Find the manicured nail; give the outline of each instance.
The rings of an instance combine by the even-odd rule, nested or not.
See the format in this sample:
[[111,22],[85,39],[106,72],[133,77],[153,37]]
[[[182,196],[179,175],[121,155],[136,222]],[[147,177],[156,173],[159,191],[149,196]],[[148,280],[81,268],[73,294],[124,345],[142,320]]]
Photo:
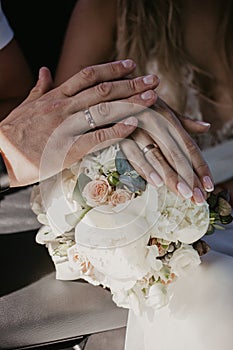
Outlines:
[[180,181],[177,185],[177,189],[180,194],[186,199],[191,198],[193,196],[193,192],[191,190],[185,183],[181,182]]
[[147,91],[141,94],[141,98],[144,100],[148,100],[152,98],[153,98],[154,94],[152,91]]
[[203,179],[203,183],[204,187],[207,192],[210,192],[214,190],[214,186],[212,181],[209,176],[204,176]]
[[39,70],[39,73],[38,78],[41,79],[43,75],[43,69],[42,66]]
[[155,80],[153,75],[148,75],[143,78],[143,82],[147,85],[153,84],[153,83]]
[[196,121],[196,123],[204,126],[209,127],[211,126],[211,124],[207,122],[201,121],[197,120],[199,121]]
[[164,183],[160,176],[157,173],[153,172],[151,173],[150,174],[150,178],[154,185],[158,187],[162,187]]
[[138,125],[138,121],[137,118],[131,116],[131,117],[128,118],[123,121],[123,124],[127,126],[136,126]]
[[121,61],[123,66],[127,69],[130,68],[134,67],[135,65],[135,64],[132,60],[128,59],[127,60],[123,60]]
[[197,188],[194,188],[193,192],[193,196],[194,200],[197,205],[202,205],[205,201],[205,199],[202,192],[199,188],[195,187]]

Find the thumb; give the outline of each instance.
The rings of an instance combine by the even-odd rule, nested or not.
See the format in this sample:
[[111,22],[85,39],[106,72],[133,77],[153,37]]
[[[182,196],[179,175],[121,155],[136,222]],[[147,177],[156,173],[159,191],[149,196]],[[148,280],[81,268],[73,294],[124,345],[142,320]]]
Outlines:
[[53,81],[50,70],[46,67],[42,67],[41,69],[40,67],[38,79],[36,85],[32,89],[29,94],[29,95],[25,101],[23,102],[26,102],[34,100],[39,98],[44,94],[53,88]]

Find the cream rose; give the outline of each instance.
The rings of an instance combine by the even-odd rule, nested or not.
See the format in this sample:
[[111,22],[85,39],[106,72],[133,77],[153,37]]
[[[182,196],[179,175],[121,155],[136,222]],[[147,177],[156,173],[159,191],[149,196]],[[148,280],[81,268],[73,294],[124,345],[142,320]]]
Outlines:
[[126,203],[128,201],[132,198],[132,194],[127,191],[123,189],[118,189],[112,193],[109,199],[109,204],[114,205],[112,206],[117,206],[117,205]]
[[198,253],[191,245],[183,244],[183,246],[176,250],[173,254],[169,262],[170,268],[171,266],[171,271],[177,276],[181,276],[186,274],[190,272],[192,269],[197,267],[201,262],[201,260],[198,254]]
[[111,193],[112,190],[108,182],[105,178],[101,178],[99,179],[93,180],[88,183],[84,188],[82,194],[85,199],[87,204],[92,207],[93,207],[104,204],[108,201],[108,197]]

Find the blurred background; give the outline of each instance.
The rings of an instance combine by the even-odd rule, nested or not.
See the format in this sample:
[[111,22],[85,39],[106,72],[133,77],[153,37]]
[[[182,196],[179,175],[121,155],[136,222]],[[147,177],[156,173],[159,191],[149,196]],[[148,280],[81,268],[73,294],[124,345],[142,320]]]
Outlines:
[[2,0],[2,7],[7,17],[9,22],[15,33],[15,36],[22,49],[36,79],[38,71],[41,66],[47,66],[53,74],[55,70],[67,24],[72,10],[77,0],[67,0],[63,1],[49,0],[22,0],[18,1],[12,0]]

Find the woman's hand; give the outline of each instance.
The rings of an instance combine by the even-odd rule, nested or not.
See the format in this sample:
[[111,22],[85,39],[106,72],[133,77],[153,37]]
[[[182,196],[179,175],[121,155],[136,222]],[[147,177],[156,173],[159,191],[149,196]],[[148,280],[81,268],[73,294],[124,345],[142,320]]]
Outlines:
[[[203,203],[206,197],[205,191],[209,192],[213,190],[213,184],[211,174],[207,164],[204,160],[200,150],[183,126],[191,132],[206,132],[210,126],[206,123],[199,123],[175,114],[175,112],[166,105],[159,97],[154,107],[141,112],[138,116],[138,127],[132,135],[131,140],[125,140],[121,142],[122,149],[127,157],[138,172],[151,183],[158,187],[165,183],[171,190],[185,198],[192,198],[198,204]],[[144,148],[149,145],[154,145],[155,147],[151,146]]]
[[[154,75],[132,79],[123,79],[135,69],[134,61],[126,60],[86,68],[56,88],[51,90],[53,83],[49,70],[45,67],[40,70],[39,79],[26,100],[14,110],[10,114],[0,125],[0,146],[8,171],[11,186],[18,186],[27,185],[51,176],[72,164],[96,147],[104,147],[126,137],[134,131],[137,125],[137,119],[133,117],[123,120],[127,115],[133,115],[155,103],[157,96],[153,89],[158,85],[158,80]],[[93,128],[84,111],[85,108],[90,112],[96,127],[104,126],[103,129],[94,128],[91,132],[85,133]],[[105,125],[122,121],[107,129]]]

